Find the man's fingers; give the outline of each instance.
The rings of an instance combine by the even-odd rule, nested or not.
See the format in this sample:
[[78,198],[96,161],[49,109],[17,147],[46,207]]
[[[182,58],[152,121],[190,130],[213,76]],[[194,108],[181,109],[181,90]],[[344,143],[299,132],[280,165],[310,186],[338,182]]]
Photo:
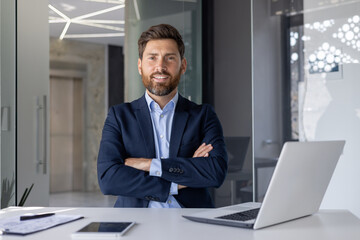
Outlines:
[[204,157],[204,156],[210,152],[213,148],[211,144],[207,144],[209,145],[204,146],[199,153],[199,155]]
[[200,146],[195,152],[193,156],[194,157],[207,157],[210,155],[208,154],[213,148],[211,144],[207,144],[207,145],[204,143],[200,145]]
[[187,188],[186,186],[182,185],[178,185],[178,190],[182,189]]
[[212,145],[208,144],[210,145],[207,145],[201,149],[200,153],[199,151],[199,156],[202,157],[206,157],[206,153],[208,157],[208,153],[213,149]]
[[193,156],[194,157],[196,157],[197,156],[200,151],[201,153],[201,148],[205,146],[205,143],[202,143],[199,147],[195,152]]

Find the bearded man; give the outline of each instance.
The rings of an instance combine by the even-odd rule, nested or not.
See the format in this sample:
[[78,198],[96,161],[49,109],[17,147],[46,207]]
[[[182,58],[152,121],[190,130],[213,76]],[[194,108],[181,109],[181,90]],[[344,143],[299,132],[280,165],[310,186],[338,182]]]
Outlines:
[[187,63],[184,56],[185,48],[180,33],[173,27],[165,23],[151,27],[141,35],[138,41],[139,56],[138,63],[138,70],[146,90],[145,94],[140,98],[130,103],[125,103],[111,107],[104,125],[97,166],[99,184],[103,194],[119,196],[114,207],[182,208],[191,207],[191,208],[214,207],[207,187],[219,187],[224,181],[227,170],[227,157],[221,124],[211,106],[206,104],[198,105],[182,97],[178,92],[178,86],[181,76],[186,70]]

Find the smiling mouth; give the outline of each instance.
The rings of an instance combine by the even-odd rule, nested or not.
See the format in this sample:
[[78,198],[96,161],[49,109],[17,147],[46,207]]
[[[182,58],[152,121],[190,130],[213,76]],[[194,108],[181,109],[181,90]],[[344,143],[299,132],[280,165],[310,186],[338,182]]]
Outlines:
[[169,76],[167,75],[155,75],[151,78],[155,80],[153,81],[160,82],[164,82],[168,80],[169,78]]

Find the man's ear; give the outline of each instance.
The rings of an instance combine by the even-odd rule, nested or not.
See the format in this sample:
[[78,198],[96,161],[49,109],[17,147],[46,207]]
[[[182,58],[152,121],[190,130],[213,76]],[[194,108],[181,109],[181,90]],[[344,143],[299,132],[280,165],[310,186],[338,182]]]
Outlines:
[[141,63],[141,59],[139,57],[138,62],[138,70],[140,75],[142,75]]
[[181,74],[184,74],[186,71],[187,63],[186,58],[183,58],[181,64]]

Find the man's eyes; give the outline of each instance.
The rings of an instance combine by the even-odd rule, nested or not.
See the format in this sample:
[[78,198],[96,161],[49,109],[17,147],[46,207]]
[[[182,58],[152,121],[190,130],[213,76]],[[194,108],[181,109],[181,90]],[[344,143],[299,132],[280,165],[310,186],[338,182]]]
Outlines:
[[[166,57],[165,60],[168,61],[175,61],[176,59],[176,57],[174,56],[168,56],[170,57]],[[157,60],[158,59],[154,56],[149,56],[147,59],[151,61]]]

